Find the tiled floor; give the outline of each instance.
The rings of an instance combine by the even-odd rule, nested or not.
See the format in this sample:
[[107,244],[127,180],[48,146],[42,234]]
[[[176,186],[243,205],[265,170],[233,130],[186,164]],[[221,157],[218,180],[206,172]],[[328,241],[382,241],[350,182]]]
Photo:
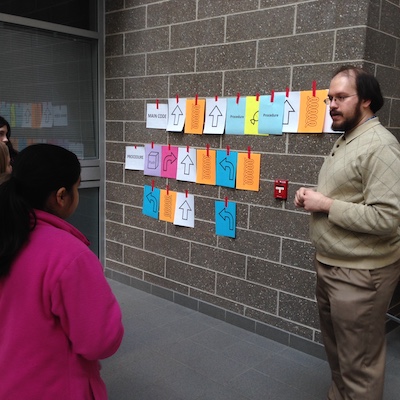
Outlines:
[[[325,400],[329,381],[329,369],[326,362],[263,337],[171,302],[117,282],[109,280],[123,310],[125,330],[125,336],[120,349],[112,358],[103,361],[102,375],[108,388],[109,400]],[[400,329],[397,329],[388,335],[388,350],[385,395],[384,400],[398,400],[400,396]]]

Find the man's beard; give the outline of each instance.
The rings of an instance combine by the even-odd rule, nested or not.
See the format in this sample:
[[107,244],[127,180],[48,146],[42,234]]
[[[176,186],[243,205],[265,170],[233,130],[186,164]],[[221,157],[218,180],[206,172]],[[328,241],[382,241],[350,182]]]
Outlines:
[[[333,121],[331,127],[333,131],[342,131],[347,132],[351,130],[358,125],[358,124],[362,118],[362,116],[360,108],[360,103],[358,103],[355,109],[355,111],[353,117],[349,118],[348,118],[342,122],[341,123]],[[337,113],[337,115],[342,115],[341,113]]]

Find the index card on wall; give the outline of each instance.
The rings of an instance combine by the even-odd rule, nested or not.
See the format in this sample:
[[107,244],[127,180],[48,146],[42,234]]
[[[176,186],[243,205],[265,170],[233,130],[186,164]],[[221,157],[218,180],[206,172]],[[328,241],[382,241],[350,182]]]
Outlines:
[[183,99],[177,98],[179,99],[168,99],[168,116],[167,131],[176,132],[182,132],[184,126],[186,115],[186,98],[181,98]]
[[147,104],[146,121],[146,128],[163,129],[167,129],[168,109],[168,104],[155,104],[149,103]]
[[144,146],[127,146],[126,148],[125,165],[125,169],[132,170],[144,170],[144,165],[145,153]]
[[194,228],[194,196],[190,194],[182,193],[177,193],[174,221],[174,225],[184,226]]
[[219,99],[211,98],[206,98],[206,110],[205,117],[204,134],[224,134],[226,116],[227,104],[226,98],[217,98]]

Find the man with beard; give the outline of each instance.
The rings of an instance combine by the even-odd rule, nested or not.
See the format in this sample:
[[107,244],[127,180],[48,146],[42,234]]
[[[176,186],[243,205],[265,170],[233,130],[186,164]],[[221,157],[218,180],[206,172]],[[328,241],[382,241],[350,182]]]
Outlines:
[[332,375],[332,381],[328,396],[328,400],[381,400],[383,395],[384,376],[386,352],[385,327],[386,312],[400,275],[400,145],[394,136],[382,126],[375,114],[384,104],[379,84],[375,77],[362,69],[346,65],[338,70],[331,81],[326,101],[330,106],[333,130],[344,132],[335,144],[320,170],[317,188],[300,188],[295,195],[295,205],[311,213],[310,233],[312,241],[316,248],[316,261],[317,283],[316,292],[322,336]]

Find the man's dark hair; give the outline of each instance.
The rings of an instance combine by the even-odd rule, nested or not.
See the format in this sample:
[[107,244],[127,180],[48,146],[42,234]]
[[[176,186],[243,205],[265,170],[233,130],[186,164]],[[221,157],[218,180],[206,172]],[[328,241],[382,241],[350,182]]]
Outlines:
[[340,74],[345,74],[349,76],[353,73],[355,77],[356,81],[356,87],[357,93],[359,98],[363,100],[370,100],[371,102],[370,107],[373,113],[375,113],[382,108],[384,103],[384,99],[381,91],[379,83],[375,76],[369,73],[363,69],[358,67],[352,66],[343,66],[336,70],[333,76]]

